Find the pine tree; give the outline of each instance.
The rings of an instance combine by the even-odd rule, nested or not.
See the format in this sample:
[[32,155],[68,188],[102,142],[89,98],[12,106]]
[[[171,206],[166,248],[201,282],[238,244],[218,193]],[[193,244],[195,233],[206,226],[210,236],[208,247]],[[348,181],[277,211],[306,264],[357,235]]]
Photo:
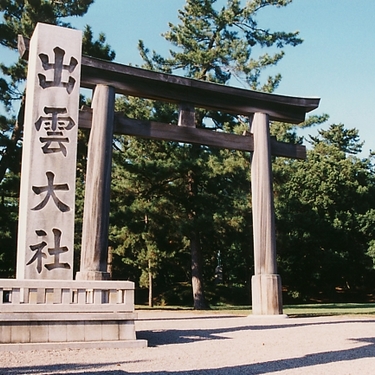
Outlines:
[[276,184],[276,209],[278,224],[278,246],[280,258],[280,270],[290,298],[301,301],[307,301],[311,298],[325,298],[332,300],[339,298],[335,293],[339,290],[349,293],[367,290],[373,282],[374,274],[372,270],[372,239],[374,227],[374,191],[373,156],[363,159],[357,156],[362,147],[357,129],[345,129],[344,124],[333,124],[326,130],[319,130],[317,137],[310,137],[312,148],[308,153],[306,161],[296,161],[285,163],[282,159],[278,160],[277,177],[280,183]]

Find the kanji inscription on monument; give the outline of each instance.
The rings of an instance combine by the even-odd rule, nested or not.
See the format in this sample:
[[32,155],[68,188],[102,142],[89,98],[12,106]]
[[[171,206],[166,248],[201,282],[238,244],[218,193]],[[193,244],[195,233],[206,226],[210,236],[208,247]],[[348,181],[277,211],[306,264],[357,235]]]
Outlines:
[[73,279],[74,217],[76,162],[76,153],[80,80],[80,72],[82,33],[79,31],[38,23],[30,42],[30,49],[27,82],[24,134],[21,180],[20,207],[17,264],[17,279]]

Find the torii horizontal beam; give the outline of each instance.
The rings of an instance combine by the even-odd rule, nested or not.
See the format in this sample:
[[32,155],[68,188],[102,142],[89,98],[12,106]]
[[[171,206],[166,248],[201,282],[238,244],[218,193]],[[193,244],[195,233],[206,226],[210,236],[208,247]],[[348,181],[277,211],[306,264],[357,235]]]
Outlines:
[[[114,121],[114,133],[128,135],[137,136],[142,138],[200,144],[220,148],[225,148],[235,150],[253,152],[254,148],[253,135],[247,131],[244,135],[239,135],[222,132],[216,132],[209,130],[190,127],[182,127],[174,125],[156,122],[132,119],[115,114]],[[305,146],[276,141],[276,137],[271,137],[270,141],[272,155],[300,159],[306,159],[306,150]],[[92,118],[92,109],[86,108],[80,111],[79,118],[79,128],[91,128]]]
[[[214,110],[248,116],[258,112],[266,113],[270,120],[292,123],[299,123],[305,120],[305,114],[317,108],[319,104],[320,98],[303,98],[265,93],[182,77],[143,69],[86,56],[82,56],[81,73],[81,87],[94,89],[96,85],[101,84],[112,86],[117,93],[173,103],[189,103],[194,107]],[[18,40],[18,45],[20,56],[27,59],[29,40],[19,35]]]

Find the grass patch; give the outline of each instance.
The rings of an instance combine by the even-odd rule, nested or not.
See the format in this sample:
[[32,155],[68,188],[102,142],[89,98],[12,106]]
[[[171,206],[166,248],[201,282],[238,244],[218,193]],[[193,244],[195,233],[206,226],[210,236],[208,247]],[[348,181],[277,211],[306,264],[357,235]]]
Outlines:
[[315,316],[326,316],[349,315],[375,315],[375,303],[328,303],[326,304],[313,304],[291,305],[286,305],[284,308],[284,313],[292,317]]

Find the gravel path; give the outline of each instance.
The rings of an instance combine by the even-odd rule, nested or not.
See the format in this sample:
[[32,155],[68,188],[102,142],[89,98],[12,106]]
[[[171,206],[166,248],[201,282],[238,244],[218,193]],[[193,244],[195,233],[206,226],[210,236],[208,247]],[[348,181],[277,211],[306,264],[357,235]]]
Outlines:
[[148,348],[130,349],[111,349],[51,350],[8,352],[0,353],[0,375],[31,374],[107,374],[111,375],[144,374],[194,375],[203,374],[213,375],[226,374],[289,374],[360,375],[375,374],[375,319],[362,317],[348,317],[292,318],[264,318],[242,317],[206,312],[139,311],[139,319],[136,324],[138,338],[147,339],[149,343]]

